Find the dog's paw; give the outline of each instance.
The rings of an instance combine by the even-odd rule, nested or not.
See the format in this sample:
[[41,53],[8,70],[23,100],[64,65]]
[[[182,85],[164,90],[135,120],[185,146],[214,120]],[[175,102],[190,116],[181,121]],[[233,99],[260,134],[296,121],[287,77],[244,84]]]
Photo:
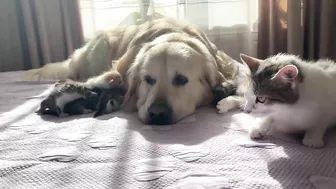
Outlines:
[[85,86],[89,88],[101,88],[106,89],[110,88],[109,84],[110,80],[108,78],[107,79],[105,74],[100,75],[95,77],[90,78],[85,82]]
[[105,81],[109,84],[110,87],[122,87],[124,84],[122,77],[117,71],[109,71],[111,72],[107,72],[104,77],[105,77]]
[[321,138],[315,138],[312,136],[305,135],[302,141],[302,144],[308,147],[313,148],[323,148],[324,146],[324,140]]
[[113,71],[106,72],[98,76],[88,79],[85,84],[88,88],[104,88],[106,89],[116,87],[123,87],[124,83],[120,74],[116,71],[112,70]]
[[114,87],[122,87],[124,84],[123,80],[120,78],[114,78],[110,80],[109,85],[111,88]]
[[235,102],[232,98],[232,97],[229,96],[229,97],[223,99],[218,102],[216,108],[217,106],[218,112],[219,113],[225,113],[234,108],[235,106]]

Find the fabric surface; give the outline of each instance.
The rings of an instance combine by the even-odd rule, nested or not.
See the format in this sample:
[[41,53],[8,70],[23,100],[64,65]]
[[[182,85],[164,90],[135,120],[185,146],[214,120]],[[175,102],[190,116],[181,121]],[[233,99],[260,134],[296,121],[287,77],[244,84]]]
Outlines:
[[0,73],[0,188],[44,188],[156,188],[225,188],[254,189],[267,188],[310,189],[315,187],[319,189],[335,188],[336,170],[335,154],[336,140],[335,133],[327,133],[327,146],[323,149],[311,149],[302,145],[299,137],[289,136],[274,132],[264,140],[252,141],[247,136],[246,129],[254,124],[259,116],[246,114],[238,111],[233,111],[224,115],[216,114],[215,108],[201,108],[193,115],[172,126],[152,127],[144,125],[140,122],[135,114],[124,113],[122,111],[92,119],[92,114],[59,118],[48,116],[41,117],[33,113],[53,82],[38,83],[19,81],[19,77],[22,72]]

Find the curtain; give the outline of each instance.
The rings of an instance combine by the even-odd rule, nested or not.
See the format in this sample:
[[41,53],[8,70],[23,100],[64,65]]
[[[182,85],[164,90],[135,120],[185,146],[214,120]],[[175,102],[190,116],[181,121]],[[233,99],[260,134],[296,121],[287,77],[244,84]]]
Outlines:
[[327,58],[336,59],[336,37],[335,39],[336,27],[334,21],[336,18],[336,0],[259,0],[258,50],[258,57],[262,58],[279,53],[279,52],[296,54],[305,59],[314,60],[322,58]]
[[257,45],[258,29],[257,25],[258,13],[258,0],[103,0],[79,0],[82,19],[82,23],[85,40],[91,38],[94,33],[99,30],[110,29],[118,26],[118,25],[139,24],[147,20],[159,18],[165,16],[188,21],[195,24],[207,34],[212,42],[217,45],[218,49],[222,50],[237,60],[239,60],[239,53],[244,53],[257,56]]
[[8,71],[21,70],[40,67],[47,63],[61,61],[68,57],[74,50],[83,44],[83,34],[81,24],[80,13],[77,0],[1,0],[0,3],[0,52],[0,71]]

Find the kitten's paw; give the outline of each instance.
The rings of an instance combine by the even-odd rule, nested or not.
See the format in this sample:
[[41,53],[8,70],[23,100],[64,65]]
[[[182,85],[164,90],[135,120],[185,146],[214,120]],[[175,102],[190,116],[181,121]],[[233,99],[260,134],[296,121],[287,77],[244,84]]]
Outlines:
[[229,96],[229,97],[223,99],[218,102],[216,108],[217,106],[218,112],[219,113],[225,113],[234,108],[235,107],[235,103],[234,99],[231,99],[233,98]]
[[249,135],[251,139],[259,139],[265,136],[266,136],[267,132],[267,130],[262,129],[259,127],[252,127],[249,132]]
[[266,136],[271,127],[272,122],[272,118],[270,117],[266,117],[263,119],[255,126],[250,129],[249,134],[251,139],[258,139],[263,137]]
[[302,144],[308,147],[313,148],[323,148],[324,146],[324,140],[320,138],[315,138],[311,136],[307,136],[305,135],[302,141]]

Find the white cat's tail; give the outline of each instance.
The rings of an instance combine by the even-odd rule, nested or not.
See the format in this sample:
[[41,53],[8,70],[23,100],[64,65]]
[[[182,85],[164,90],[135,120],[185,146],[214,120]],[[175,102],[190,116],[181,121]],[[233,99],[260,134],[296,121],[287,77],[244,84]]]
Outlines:
[[53,63],[49,63],[42,67],[41,68],[33,69],[26,71],[23,76],[23,79],[28,80],[40,81],[41,80],[61,80],[69,78],[70,74],[69,66],[71,59],[71,58],[61,62]]

